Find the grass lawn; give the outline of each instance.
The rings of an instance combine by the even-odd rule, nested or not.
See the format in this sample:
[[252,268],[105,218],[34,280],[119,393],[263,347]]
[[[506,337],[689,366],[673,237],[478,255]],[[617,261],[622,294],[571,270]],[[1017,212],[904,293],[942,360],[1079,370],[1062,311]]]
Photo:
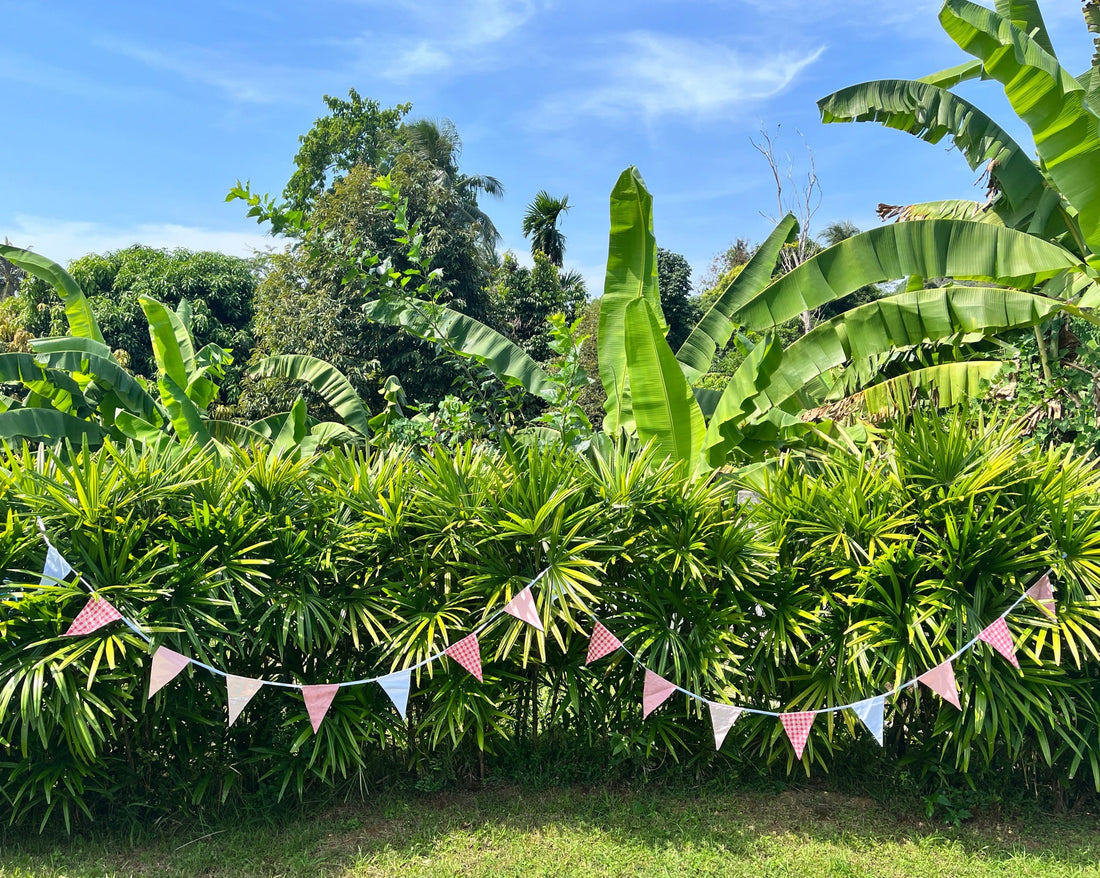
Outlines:
[[86,837],[67,840],[1,837],[0,878],[76,878],[80,876],[437,876],[654,876],[677,875],[729,876],[1011,876],[1100,875],[1100,826],[1094,813],[1003,818],[981,815],[958,829],[925,819],[911,802],[900,808],[815,787],[772,793],[571,788],[533,792],[507,788],[472,792],[380,797],[372,802],[330,809],[312,816],[253,826],[229,825],[199,830],[168,829],[157,842],[137,844]]

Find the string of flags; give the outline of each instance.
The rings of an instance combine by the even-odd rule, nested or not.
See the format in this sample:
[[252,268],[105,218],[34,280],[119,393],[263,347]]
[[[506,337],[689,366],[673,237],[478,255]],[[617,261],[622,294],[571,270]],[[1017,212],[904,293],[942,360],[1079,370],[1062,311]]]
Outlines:
[[[960,710],[961,706],[953,662],[980,642],[986,643],[1016,668],[1020,668],[1006,617],[1029,597],[1052,619],[1057,618],[1049,570],[1024,592],[1014,603],[977,635],[940,664],[889,691],[856,702],[808,711],[782,712],[717,702],[681,687],[645,667],[602,622],[595,618],[586,659],[587,666],[619,650],[644,669],[642,711],[644,720],[677,691],[708,705],[716,749],[720,749],[733,726],[744,713],[778,717],[797,758],[801,759],[815,718],[820,714],[850,710],[882,746],[886,699],[910,687],[923,685]],[[328,684],[296,684],[238,676],[160,645],[153,650],[148,695],[150,699],[191,664],[225,678],[228,700],[228,726],[232,726],[256,694],[265,686],[300,689],[313,730],[316,734],[340,688],[377,683],[387,695],[404,721],[414,671],[446,655],[482,683],[483,679],[478,635],[505,613],[543,632],[531,588],[549,571],[543,570],[509,601],[466,636],[416,664],[386,675]],[[64,633],[68,636],[83,636],[120,620],[152,647],[152,638],[95,591],[83,576],[76,575],[92,596]],[[64,582],[75,571],[51,543],[40,520],[39,526],[48,548],[41,584]]]

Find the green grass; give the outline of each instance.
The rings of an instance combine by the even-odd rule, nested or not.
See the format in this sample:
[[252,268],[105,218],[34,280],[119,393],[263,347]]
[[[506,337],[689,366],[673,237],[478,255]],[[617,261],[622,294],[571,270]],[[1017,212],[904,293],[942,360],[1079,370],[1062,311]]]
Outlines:
[[5,837],[0,848],[0,878],[77,878],[81,876],[410,876],[658,876],[668,875],[761,876],[1009,876],[1100,875],[1100,829],[1093,814],[1048,815],[1037,812],[1008,819],[982,814],[958,828],[925,819],[913,802],[898,806],[816,788],[767,793],[576,788],[535,792],[507,789],[383,797],[369,803],[328,809],[308,817],[284,816],[277,826],[229,824],[201,829],[166,827],[156,841],[134,845],[91,835],[66,841]]

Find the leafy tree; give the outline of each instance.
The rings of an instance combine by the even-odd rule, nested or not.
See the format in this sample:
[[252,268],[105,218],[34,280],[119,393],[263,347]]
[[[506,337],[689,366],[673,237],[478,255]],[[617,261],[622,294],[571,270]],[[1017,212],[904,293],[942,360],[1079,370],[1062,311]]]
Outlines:
[[495,275],[494,292],[500,303],[501,318],[511,338],[536,360],[543,362],[554,357],[549,317],[559,312],[570,325],[579,315],[579,310],[585,299],[584,279],[577,276],[565,276],[542,251],[534,251],[534,266],[530,269],[519,265],[514,255],[507,252]]
[[531,239],[531,254],[543,253],[554,266],[562,267],[565,247],[565,237],[558,227],[561,216],[569,210],[568,195],[556,199],[545,190],[540,190],[526,209],[522,224],[523,236]]
[[666,338],[672,349],[677,349],[687,337],[700,315],[692,296],[691,267],[686,258],[680,254],[658,247],[657,256],[658,286],[662,310],[668,325]]

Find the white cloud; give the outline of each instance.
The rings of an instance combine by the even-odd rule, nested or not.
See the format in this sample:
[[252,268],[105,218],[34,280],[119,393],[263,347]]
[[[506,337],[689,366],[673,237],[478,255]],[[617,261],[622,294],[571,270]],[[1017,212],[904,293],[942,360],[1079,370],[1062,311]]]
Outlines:
[[565,116],[588,115],[613,117],[639,112],[649,120],[664,115],[708,117],[723,113],[737,106],[768,98],[784,90],[804,68],[816,61],[823,51],[823,47],[807,52],[788,51],[751,55],[720,44],[639,31],[621,37],[623,48],[597,66],[606,79],[604,84],[564,94],[545,102],[539,112],[543,125],[558,125]]
[[180,247],[192,250],[207,250],[245,257],[280,246],[277,240],[259,233],[219,230],[165,223],[148,223],[122,227],[114,227],[98,222],[61,220],[18,213],[12,222],[0,225],[0,239],[9,238],[12,244],[32,250],[56,262],[64,264],[89,253],[100,253],[124,248],[136,244],[168,249]]

